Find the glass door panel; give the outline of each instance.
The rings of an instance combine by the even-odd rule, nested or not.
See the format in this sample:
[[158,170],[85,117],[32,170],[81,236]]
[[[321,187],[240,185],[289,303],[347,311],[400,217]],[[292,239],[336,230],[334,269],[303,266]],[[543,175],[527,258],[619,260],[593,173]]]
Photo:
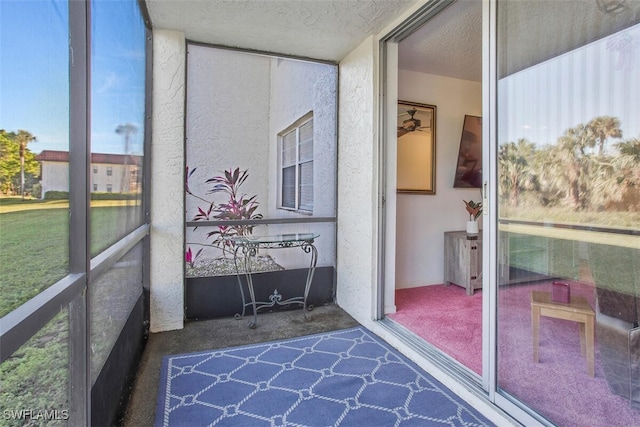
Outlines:
[[640,358],[640,330],[638,326],[640,287],[640,202],[637,187],[640,175],[640,78],[640,46],[639,3],[618,1],[575,1],[553,2],[526,1],[497,3],[498,74],[497,93],[498,280],[497,305],[497,393],[512,398],[541,417],[557,425],[634,425],[640,417],[640,382],[636,363]]
[[1,41],[2,71],[0,75],[0,209],[0,293],[0,317],[4,316],[66,276],[69,271],[68,243],[69,239],[69,41],[68,4],[64,2],[3,2],[0,8],[3,23],[0,31]]
[[91,26],[92,36],[91,79],[91,162],[90,172],[91,216],[91,256],[95,256],[142,224],[144,220],[142,204],[143,150],[145,131],[144,126],[145,120],[146,38],[144,22],[136,2],[106,2],[93,0],[91,4],[92,12]]

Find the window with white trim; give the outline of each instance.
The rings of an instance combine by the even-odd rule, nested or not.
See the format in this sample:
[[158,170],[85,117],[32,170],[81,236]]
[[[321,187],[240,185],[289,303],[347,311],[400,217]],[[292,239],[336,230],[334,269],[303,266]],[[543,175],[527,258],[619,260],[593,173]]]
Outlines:
[[280,134],[280,183],[281,188],[280,197],[280,208],[289,209],[308,213],[313,212],[313,162],[314,158],[313,141],[313,120],[312,115],[307,115]]

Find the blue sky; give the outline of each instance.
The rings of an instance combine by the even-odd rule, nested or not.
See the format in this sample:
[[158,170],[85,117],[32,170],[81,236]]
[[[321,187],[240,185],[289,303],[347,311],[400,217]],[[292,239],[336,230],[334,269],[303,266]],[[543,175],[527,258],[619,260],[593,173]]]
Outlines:
[[[0,40],[0,61],[2,65],[0,76],[0,128],[10,131],[27,130],[37,137],[37,141],[28,146],[35,154],[45,149],[68,150],[69,108],[69,86],[68,7],[66,1],[48,0],[24,1],[0,0]],[[92,128],[92,152],[125,153],[123,136],[114,133],[118,125],[133,124],[139,131],[131,137],[130,153],[140,153],[142,149],[145,65],[144,60],[145,33],[136,1],[92,1]]]

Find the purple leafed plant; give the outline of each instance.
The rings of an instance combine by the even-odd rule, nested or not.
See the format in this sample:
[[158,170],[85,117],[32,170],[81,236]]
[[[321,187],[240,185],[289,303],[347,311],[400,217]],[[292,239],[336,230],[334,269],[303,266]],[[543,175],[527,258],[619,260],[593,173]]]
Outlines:
[[185,257],[185,261],[191,268],[195,267],[195,264],[200,255],[201,255],[203,248],[199,249],[194,256],[190,247],[186,250]]
[[[197,168],[190,171],[187,167],[185,190],[187,194],[207,203],[206,208],[198,207],[198,212],[192,220],[197,221],[228,220],[255,220],[263,218],[262,214],[256,212],[259,206],[256,195],[249,196],[240,192],[240,188],[248,177],[248,170],[242,171],[238,168],[225,170],[223,174],[209,178],[205,182],[213,185],[207,194],[224,194],[226,201],[217,204],[193,193],[189,186],[189,179]],[[207,233],[207,237],[212,238],[212,245],[222,249],[223,256],[227,256],[227,251],[235,245],[227,238],[237,236],[244,236],[252,234],[254,225],[240,224],[242,225],[222,225],[216,226],[214,231]]]

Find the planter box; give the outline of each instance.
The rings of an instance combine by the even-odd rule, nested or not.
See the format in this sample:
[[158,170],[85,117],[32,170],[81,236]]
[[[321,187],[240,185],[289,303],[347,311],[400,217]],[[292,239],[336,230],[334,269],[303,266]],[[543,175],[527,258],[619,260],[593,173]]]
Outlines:
[[[185,290],[185,315],[187,319],[207,319],[223,317],[229,317],[242,312],[242,297],[239,289],[236,275],[223,276],[187,278]],[[276,289],[282,296],[283,300],[298,296],[303,296],[308,268],[256,273],[252,274],[255,293],[257,302],[267,302]],[[335,278],[335,267],[316,267],[307,302],[307,305],[319,306],[333,301]],[[301,304],[293,304],[289,306],[276,306],[269,308],[263,308],[259,313],[289,309],[303,308]],[[248,291],[243,274],[242,279],[245,298],[250,301]],[[252,314],[251,307],[247,307],[245,316]]]

